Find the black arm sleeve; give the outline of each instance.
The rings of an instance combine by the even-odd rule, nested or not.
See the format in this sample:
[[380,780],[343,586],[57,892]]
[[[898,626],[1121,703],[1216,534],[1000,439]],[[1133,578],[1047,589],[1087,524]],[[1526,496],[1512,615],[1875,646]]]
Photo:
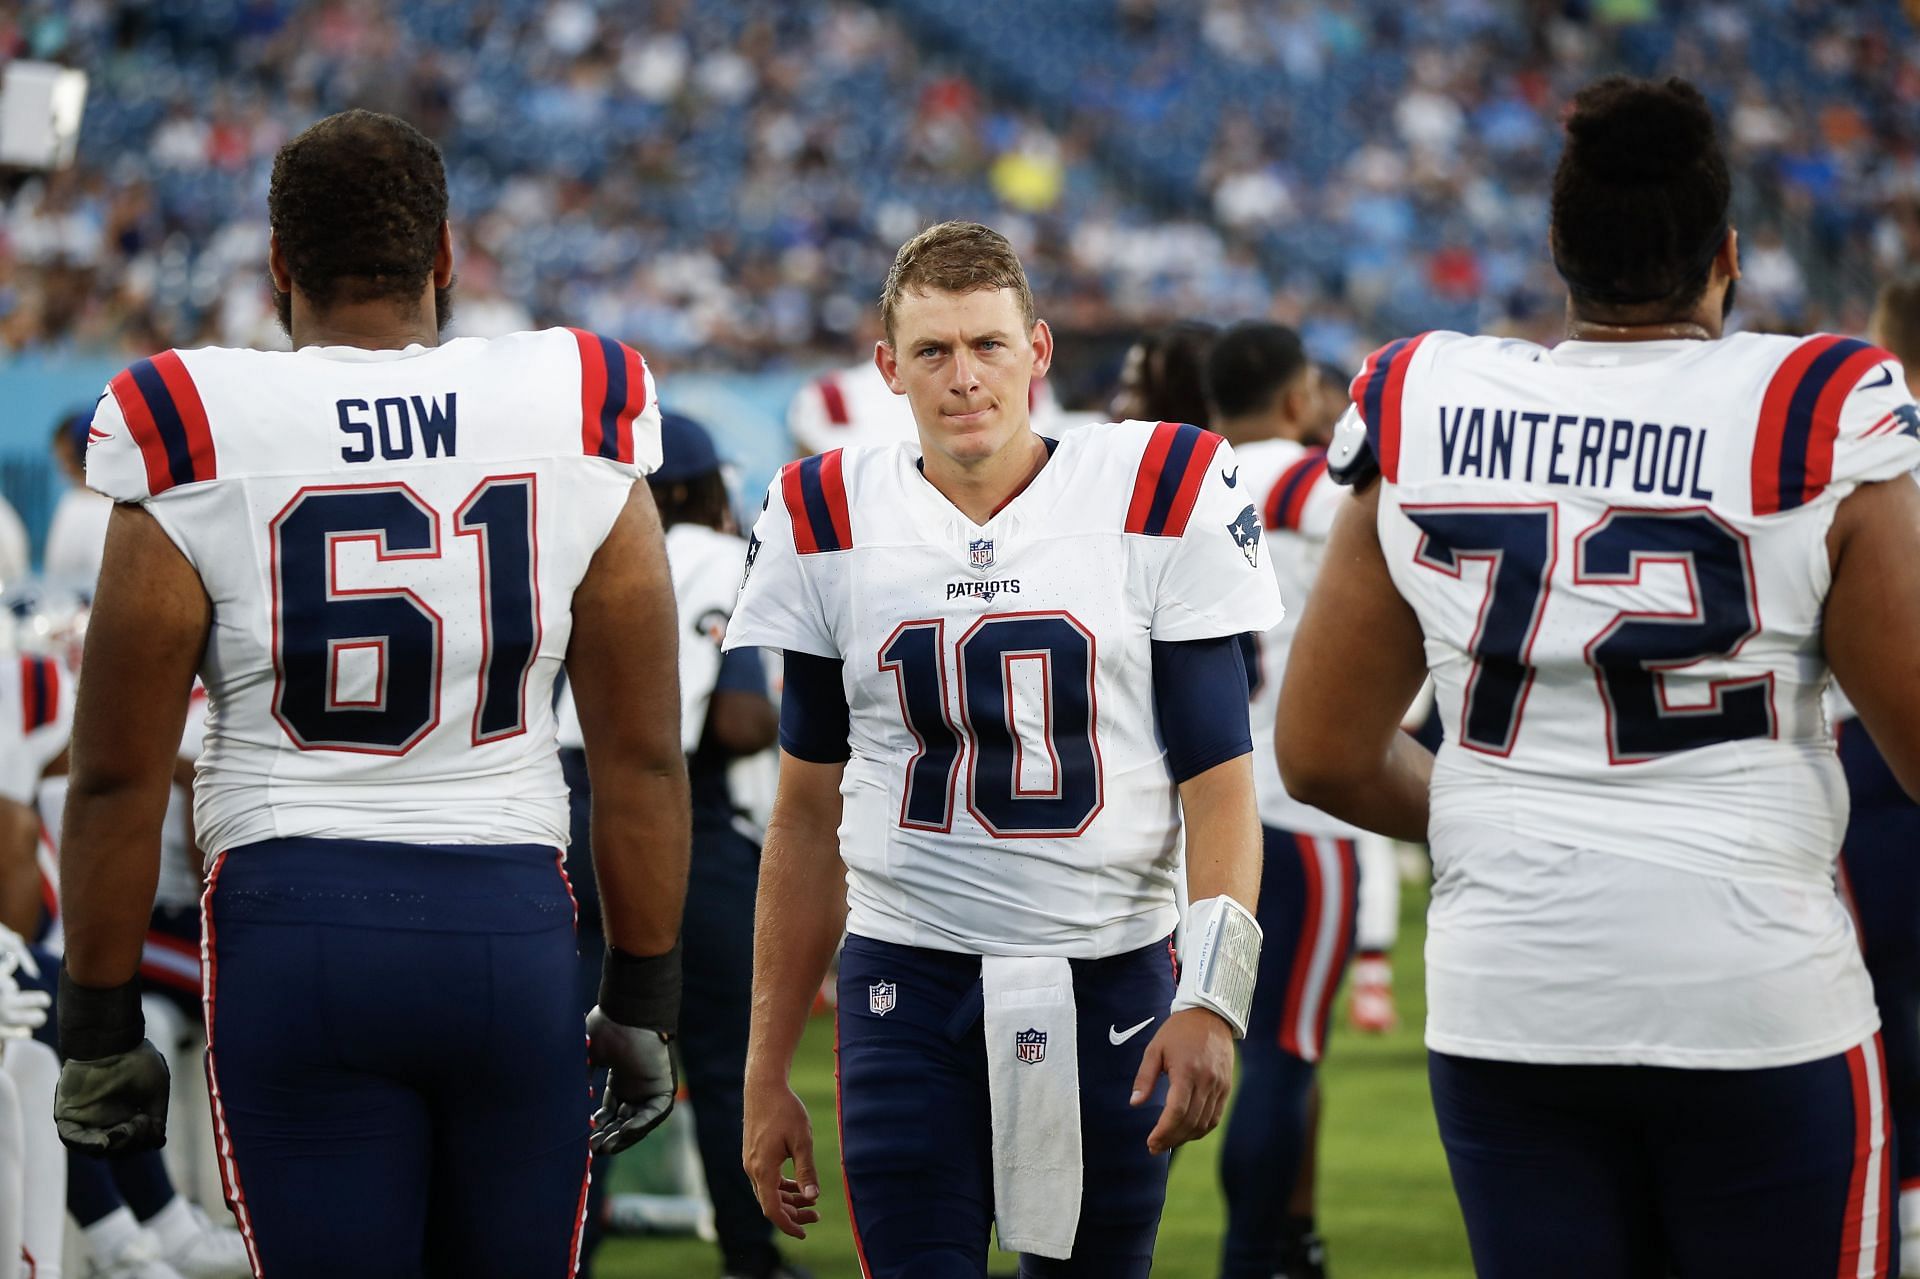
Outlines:
[[842,681],[842,660],[788,650],[784,653],[784,684],[781,701],[779,739],[782,750],[802,760],[824,764],[844,763],[850,756],[850,715]]
[[1207,770],[1252,751],[1248,701],[1249,679],[1240,636],[1228,636],[1215,639],[1175,642],[1153,640],[1153,680],[1156,711],[1170,773],[1179,784]]

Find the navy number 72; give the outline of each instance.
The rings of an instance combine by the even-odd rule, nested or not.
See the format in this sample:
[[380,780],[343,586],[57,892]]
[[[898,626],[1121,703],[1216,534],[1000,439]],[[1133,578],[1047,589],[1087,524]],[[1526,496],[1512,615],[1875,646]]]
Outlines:
[[[1665,696],[1665,672],[1736,653],[1759,629],[1752,562],[1746,539],[1707,508],[1662,509],[1613,508],[1574,541],[1575,583],[1634,585],[1648,562],[1678,563],[1687,574],[1694,605],[1689,613],[1621,612],[1585,646],[1607,714],[1609,759],[1618,764],[1642,762],[1718,743],[1773,736],[1775,729],[1770,675],[1713,683],[1707,706],[1672,707]],[[1423,534],[1415,558],[1422,566],[1458,578],[1465,560],[1488,563],[1486,595],[1468,649],[1474,660],[1467,686],[1460,738],[1467,748],[1503,756],[1513,751],[1536,670],[1529,657],[1552,586],[1557,544],[1556,504],[1500,506],[1423,506],[1402,508]]]

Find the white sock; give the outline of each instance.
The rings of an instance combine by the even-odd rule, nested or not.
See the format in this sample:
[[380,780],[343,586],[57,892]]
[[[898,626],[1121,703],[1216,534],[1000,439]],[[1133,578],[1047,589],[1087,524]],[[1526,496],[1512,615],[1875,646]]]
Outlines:
[[162,1210],[143,1224],[156,1235],[165,1256],[171,1256],[201,1231],[200,1221],[183,1195],[176,1194]]
[[27,1040],[10,1043],[4,1059],[4,1069],[17,1087],[24,1124],[24,1153],[27,1172],[24,1189],[22,1245],[35,1262],[37,1279],[60,1279],[66,1230],[66,1184],[67,1152],[59,1138],[51,1115],[60,1066],[54,1051],[37,1041]]
[[95,1260],[116,1258],[140,1236],[141,1227],[130,1209],[123,1205],[83,1229],[89,1248]]

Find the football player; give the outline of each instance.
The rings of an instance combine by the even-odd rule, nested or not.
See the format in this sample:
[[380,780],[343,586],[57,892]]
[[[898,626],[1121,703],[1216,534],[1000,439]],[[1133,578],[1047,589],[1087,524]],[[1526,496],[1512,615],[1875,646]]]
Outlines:
[[[1221,1149],[1221,1175],[1227,1201],[1227,1228],[1220,1273],[1224,1279],[1307,1279],[1322,1273],[1323,1246],[1314,1228],[1310,1193],[1296,1206],[1298,1182],[1310,1183],[1316,1121],[1315,1080],[1334,1000],[1353,943],[1359,882],[1355,827],[1288,797],[1269,746],[1294,622],[1291,615],[1254,644],[1251,722],[1255,742],[1254,775],[1265,853],[1257,915],[1263,931],[1262,963],[1247,1034],[1239,1047],[1243,1076]],[[1234,449],[1243,486],[1262,511],[1266,564],[1292,607],[1304,600],[1317,572],[1322,544],[1347,493],[1327,475],[1326,450],[1311,443],[1318,420],[1318,373],[1294,330],[1270,322],[1247,322],[1228,329],[1214,341],[1204,367],[1214,426]]]
[[68,948],[57,1009],[65,1061],[57,1111],[62,1138],[85,1154],[137,1149],[162,1140],[167,1077],[142,1029],[136,978],[157,869],[159,835],[195,671],[203,674],[211,708],[195,786],[195,833],[211,859],[203,905],[207,1070],[226,1188],[258,1272],[280,1276],[445,1273],[499,1277],[573,1273],[590,1140],[580,1022],[567,991],[575,963],[574,908],[561,866],[568,814],[555,748],[551,685],[564,660],[576,693],[600,806],[592,836],[609,942],[599,1006],[586,1022],[591,1056],[614,1067],[591,1140],[600,1149],[628,1145],[665,1117],[674,1088],[665,1040],[678,1014],[678,928],[687,858],[687,782],[679,744],[673,606],[657,518],[641,475],[658,460],[656,392],[638,353],[592,333],[563,329],[441,344],[453,269],[444,167],[432,143],[398,119],[357,110],[322,120],[281,148],[270,185],[270,270],[294,352],[166,351],[115,377],[96,412],[87,480],[116,502],[85,647],[61,865]]
[[[1277,724],[1281,769],[1295,796],[1393,837],[1430,840],[1437,872],[1427,940],[1430,1072],[1435,1109],[1480,1276],[1888,1275],[1892,1261],[1888,1106],[1872,989],[1833,876],[1847,809],[1821,693],[1837,676],[1909,792],[1920,786],[1920,502],[1920,414],[1890,353],[1840,336],[1723,335],[1739,264],[1727,163],[1707,101],[1689,84],[1612,77],[1574,97],[1554,181],[1549,247],[1570,294],[1567,341],[1555,347],[1440,332],[1393,343],[1366,361],[1331,456],[1343,475],[1369,458],[1379,477],[1338,517],[1321,578],[1297,634]],[[1447,734],[1437,757],[1399,730],[1400,716],[1431,668]]]
[[[1901,1276],[1920,1276],[1920,866],[1911,855],[1920,844],[1920,806],[1905,794],[1885,759],[1843,698],[1835,733],[1851,804],[1842,857],[1843,871],[1880,1013],[1894,1126]],[[1920,392],[1920,282],[1909,279],[1889,282],[1878,294],[1870,338],[1902,363],[1909,392]]]
[[[1151,1262],[1170,1150],[1218,1123],[1257,965],[1258,837],[1240,636],[1280,619],[1278,591],[1262,563],[1259,517],[1228,444],[1191,424],[1131,422],[1042,437],[1029,426],[1028,387],[1053,354],[1018,258],[1001,235],[975,223],[941,223],[901,248],[882,294],[881,372],[914,409],[917,443],[832,453],[788,465],[773,485],[748,553],[749,571],[726,643],[785,649],[781,776],[760,878],[744,1158],[768,1217],[792,1235],[817,1218],[818,1179],[808,1117],[787,1078],[809,1007],[845,925],[838,991],[844,1173],[864,1273],[876,1279],[982,1276],[991,1226],[1028,1276],[1144,1277]],[[1182,829],[1191,899],[1178,986],[1169,957]]]

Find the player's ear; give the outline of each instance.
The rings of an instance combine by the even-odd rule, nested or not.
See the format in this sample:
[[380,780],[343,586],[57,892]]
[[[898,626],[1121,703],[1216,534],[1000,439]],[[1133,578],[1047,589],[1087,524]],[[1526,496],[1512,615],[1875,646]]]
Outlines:
[[453,238],[450,221],[444,220],[440,227],[434,256],[433,273],[433,283],[436,288],[443,289],[450,287],[453,281],[454,271],[454,257]]
[[874,364],[892,392],[898,395],[904,395],[906,391],[905,383],[900,378],[896,353],[892,345],[885,338],[875,341],[874,354]]
[[291,294],[293,285],[293,281],[278,239],[277,232],[270,232],[268,254],[268,269],[275,291],[284,294]]
[[1054,351],[1054,341],[1049,327],[1044,320],[1036,320],[1030,338],[1034,357],[1033,362],[1032,375],[1036,378],[1042,377],[1049,371]]
[[1739,251],[1739,234],[1738,229],[1730,226],[1716,259],[1716,264],[1724,270],[1729,279],[1738,281],[1742,276]]

